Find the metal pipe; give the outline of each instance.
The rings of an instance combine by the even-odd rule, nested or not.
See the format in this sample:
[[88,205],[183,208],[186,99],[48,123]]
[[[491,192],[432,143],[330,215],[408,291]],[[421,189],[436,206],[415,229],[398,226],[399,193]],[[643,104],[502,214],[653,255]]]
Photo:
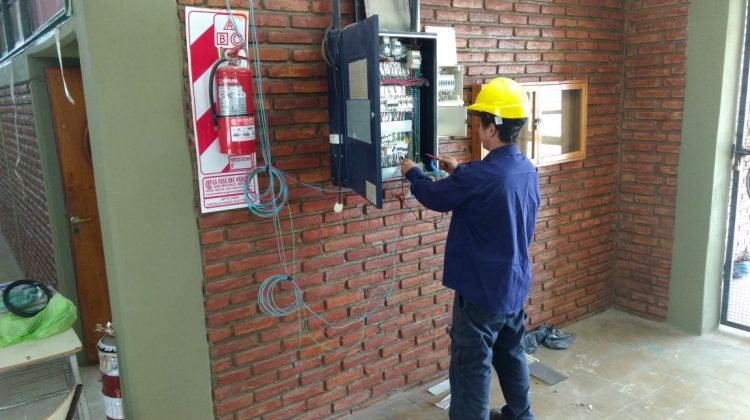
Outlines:
[[333,3],[333,29],[338,31],[341,27],[341,7],[340,0],[334,0]]
[[419,23],[418,20],[419,0],[410,0],[410,32],[418,32],[418,27]]

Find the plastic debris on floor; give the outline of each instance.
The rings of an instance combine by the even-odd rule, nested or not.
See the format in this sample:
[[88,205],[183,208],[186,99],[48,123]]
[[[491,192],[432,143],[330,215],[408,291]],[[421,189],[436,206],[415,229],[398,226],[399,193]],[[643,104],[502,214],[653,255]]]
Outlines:
[[438,407],[444,410],[448,410],[450,406],[450,404],[451,394],[449,394],[440,401],[434,404]]
[[545,324],[536,331],[530,333],[526,332],[524,339],[524,351],[528,354],[535,354],[539,344],[541,344],[551,349],[566,349],[570,347],[575,340],[575,335],[558,330],[552,325]]

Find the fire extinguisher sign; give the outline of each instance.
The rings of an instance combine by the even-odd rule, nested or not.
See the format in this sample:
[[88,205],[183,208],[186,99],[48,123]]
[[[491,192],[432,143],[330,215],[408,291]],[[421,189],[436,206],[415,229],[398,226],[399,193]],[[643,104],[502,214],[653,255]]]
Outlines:
[[[218,59],[223,57],[225,51],[233,48],[247,39],[248,29],[248,11],[233,11],[232,17],[226,10],[185,7],[188,68],[193,121],[193,132],[196,152],[201,209],[202,213],[206,213],[239,208],[247,206],[245,188],[256,194],[258,190],[257,177],[247,183],[247,171],[256,165],[257,157],[254,146],[251,153],[239,155],[222,153],[220,149],[218,131],[212,118],[209,89],[217,89],[209,84],[211,68]],[[232,133],[233,141],[255,141],[254,123],[237,126]],[[245,98],[249,102],[254,98]],[[252,116],[242,117],[252,119]],[[241,65],[248,65],[243,61]]]

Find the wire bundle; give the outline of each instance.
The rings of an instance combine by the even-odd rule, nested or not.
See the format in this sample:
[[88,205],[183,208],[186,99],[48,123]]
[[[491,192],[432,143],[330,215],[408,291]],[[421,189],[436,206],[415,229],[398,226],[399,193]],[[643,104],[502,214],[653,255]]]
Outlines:
[[[286,204],[288,197],[288,189],[282,172],[270,165],[253,167],[248,173],[245,182],[244,189],[246,201],[249,209],[254,215],[265,218],[274,217]],[[265,191],[257,193],[253,191],[251,183],[256,176],[264,172],[269,174],[270,178],[268,187]],[[278,185],[278,192],[275,186]]]
[[[266,113],[263,105],[257,108],[261,152],[265,165],[255,166],[248,171],[244,186],[245,196],[249,210],[256,216],[273,219],[274,228],[276,232],[277,255],[285,273],[270,276],[261,283],[258,296],[258,305],[261,311],[270,316],[283,317],[297,312],[300,329],[300,346],[303,327],[309,334],[307,316],[303,309],[331,330],[344,328],[362,321],[362,336],[360,340],[364,338],[365,321],[382,306],[391,294],[396,282],[396,252],[403,222],[403,210],[400,218],[398,234],[394,241],[392,257],[392,266],[393,278],[379,302],[371,306],[376,297],[375,291],[385,288],[384,284],[374,289],[365,304],[365,309],[361,315],[344,323],[334,324],[324,319],[304,302],[302,290],[295,280],[297,263],[294,240],[291,241],[291,262],[287,261],[287,250],[285,249],[279,214],[287,202],[289,193],[286,178],[321,192],[341,193],[350,189],[330,190],[307,184],[274,167],[271,160]],[[262,84],[253,0],[249,0],[250,25],[253,43],[256,104],[265,104]],[[289,281],[292,288],[292,301],[283,305],[275,296],[275,291],[281,288],[284,281]],[[269,176],[268,185],[263,192],[256,192],[252,187],[252,179],[265,173]],[[226,6],[237,34],[242,38],[228,0]],[[288,210],[291,237],[295,238],[291,209]],[[245,53],[249,62],[249,40],[244,40]],[[311,336],[316,343],[329,350],[336,350],[325,347]]]
[[390,78],[383,78],[381,83],[385,85],[408,86],[424,86],[428,85],[428,81],[424,78],[412,79]]

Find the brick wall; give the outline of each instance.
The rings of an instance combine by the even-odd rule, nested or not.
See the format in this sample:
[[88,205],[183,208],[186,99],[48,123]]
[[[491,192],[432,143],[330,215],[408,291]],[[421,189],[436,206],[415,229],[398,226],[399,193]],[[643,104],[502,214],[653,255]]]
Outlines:
[[547,2],[471,1],[423,0],[422,21],[426,23],[456,27],[459,62],[466,66],[465,84],[481,83],[499,75],[525,82],[559,80],[585,80],[589,83],[588,109],[587,160],[539,168],[542,202],[532,252],[534,260],[534,279],[527,309],[531,330],[541,323],[564,324],[607,308],[611,303],[610,279],[614,275],[616,203],[623,64],[625,18],[621,1],[586,1],[551,4]]
[[[56,286],[57,281],[49,221],[46,188],[39,153],[39,145],[34,127],[34,117],[31,102],[30,88],[28,84],[18,84],[15,89],[15,109],[7,86],[0,89],[0,227],[23,271],[28,278],[45,282]],[[16,165],[19,150],[20,162]],[[18,145],[16,141],[16,129],[18,138]]]
[[[544,322],[562,325],[611,307],[613,299],[612,278],[619,274],[617,301],[619,306],[636,311],[642,279],[634,268],[639,258],[664,255],[660,243],[642,245],[632,226],[646,225],[659,239],[671,232],[671,191],[676,150],[670,147],[679,133],[680,98],[649,98],[653,89],[679,95],[684,47],[684,18],[676,1],[569,0],[565,1],[421,0],[422,24],[456,27],[459,62],[464,65],[466,86],[500,75],[523,81],[587,80],[589,84],[587,160],[539,168],[543,199],[533,250],[535,278],[527,307],[531,329]],[[278,318],[261,314],[256,305],[259,287],[270,275],[280,274],[273,225],[242,210],[198,216],[204,262],[206,305],[215,406],[217,418],[308,418],[341,415],[384,399],[388,393],[445,375],[449,360],[447,333],[452,293],[440,287],[442,256],[449,218],[426,211],[412,200],[404,221],[396,257],[398,280],[386,305],[363,324],[358,322],[342,330],[325,329],[313,318],[307,324],[310,333],[303,332],[296,314]],[[342,214],[331,211],[336,198],[291,184],[289,210],[293,213],[297,262],[293,267],[305,301],[332,322],[347,322],[362,313],[364,299],[381,296],[390,283],[392,242],[398,231],[400,185],[391,185],[381,211],[355,196],[346,196]],[[256,3],[274,165],[310,183],[329,180],[325,67],[319,50],[324,31],[331,21],[329,1],[277,0]],[[467,138],[442,141],[440,151],[466,161],[471,154]],[[659,37],[675,52],[650,65],[657,52],[642,32]],[[643,168],[634,159],[654,167],[651,178],[665,181],[634,192]],[[223,7],[225,0],[177,0],[179,5]],[[617,218],[621,164],[625,215]],[[658,86],[642,85],[643,70],[657,68],[652,78]],[[292,301],[293,294],[285,284],[279,298],[283,305]],[[660,13],[660,19],[639,14],[641,8]],[[658,303],[639,312],[660,315]],[[650,267],[668,281],[668,268]],[[351,15],[351,2],[344,2],[345,22]],[[668,29],[659,25],[673,17],[677,20]],[[640,138],[659,131],[664,139]],[[625,228],[620,242],[617,237],[618,222]],[[623,244],[625,255],[617,257],[617,243]],[[231,0],[232,7],[246,7],[246,2]],[[626,48],[626,40],[640,46]],[[662,160],[649,163],[651,154]],[[289,222],[281,223],[288,234]]]
[[626,34],[625,89],[622,134],[622,169],[620,177],[620,197],[617,266],[617,276],[614,284],[615,306],[645,317],[660,319],[666,319],[676,194],[677,168],[680,146],[685,77],[688,7],[688,0],[639,0],[626,3],[628,22]]

